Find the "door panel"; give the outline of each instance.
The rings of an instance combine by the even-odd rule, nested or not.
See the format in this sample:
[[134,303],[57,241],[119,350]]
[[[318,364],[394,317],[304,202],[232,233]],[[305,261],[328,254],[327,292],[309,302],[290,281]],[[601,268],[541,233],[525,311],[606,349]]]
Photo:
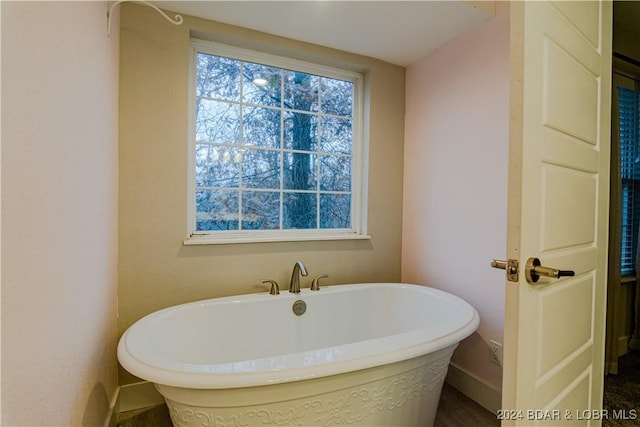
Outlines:
[[[541,290],[539,295],[540,323],[538,338],[538,346],[540,350],[539,364],[537,368],[539,377],[548,373],[556,366],[569,358],[582,347],[589,344],[593,341],[593,292],[593,277],[591,273]],[[575,307],[567,311],[566,307]]]
[[[584,418],[585,408],[589,408],[590,403],[589,394],[591,387],[592,377],[590,369],[586,369],[558,395],[557,399],[551,403],[551,407],[558,408],[566,408],[561,411],[563,421],[561,426],[589,425],[590,420],[585,421],[578,418],[578,413],[582,414],[582,418]],[[538,425],[542,425],[552,427],[558,427],[557,421],[538,422]],[[572,415],[567,417],[567,411]]]
[[561,132],[546,127],[542,129],[542,158],[549,162],[553,162],[558,165],[570,167],[577,170],[582,170],[586,172],[597,172],[598,168],[598,153],[591,144],[587,144],[583,141]]
[[536,409],[559,410],[563,419],[545,420],[535,415],[504,422],[505,425],[599,425],[599,421],[578,418],[578,411],[601,408],[607,249],[610,124],[611,2],[511,2],[512,74],[508,225],[508,257],[519,261],[522,271],[529,257],[538,257],[544,266],[575,271],[575,277],[556,279],[541,278],[537,284],[528,283],[521,271],[518,283],[506,283],[505,364],[503,387],[503,408],[520,410],[525,415]]
[[600,39],[599,28],[600,10],[598,2],[572,2],[561,1],[554,2],[554,6],[558,8],[564,16],[569,18],[577,30],[589,40],[593,47],[597,48]]
[[577,138],[589,143],[595,144],[597,139],[597,123],[598,106],[589,100],[597,99],[599,88],[599,80],[583,63],[576,59],[553,40],[545,38],[544,42],[543,77],[544,84],[543,113],[544,124],[559,131]]
[[584,209],[592,204],[597,192],[597,182],[594,174],[579,172],[571,168],[545,164],[542,169],[542,183],[541,224],[542,236],[540,250],[547,251],[585,244],[593,243],[595,238],[596,209]]
[[[538,402],[538,407],[544,407],[547,401],[552,403],[546,405],[549,407],[569,409],[565,406],[561,406],[553,402],[558,402],[565,398],[569,392],[579,386],[585,375],[591,376],[591,356],[589,352],[585,351],[586,346],[578,350],[578,354],[571,364],[560,365],[554,370],[548,372],[543,376],[539,382],[536,401]],[[577,379],[568,383],[564,378],[573,378]],[[583,404],[580,409],[589,408],[588,404]],[[567,417],[563,417],[563,421],[569,421]],[[588,398],[585,402],[588,402]]]

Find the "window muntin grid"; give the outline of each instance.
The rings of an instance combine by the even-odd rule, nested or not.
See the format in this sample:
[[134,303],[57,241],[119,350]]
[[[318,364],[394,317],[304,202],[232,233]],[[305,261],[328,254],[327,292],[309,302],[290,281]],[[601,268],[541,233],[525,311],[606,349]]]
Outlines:
[[192,116],[192,174],[191,236],[231,233],[290,233],[302,230],[324,238],[335,232],[361,235],[364,204],[362,198],[361,161],[362,144],[360,132],[362,104],[362,75],[353,72],[288,61],[282,66],[276,58],[260,54],[252,55],[240,49],[240,55],[230,55],[234,49],[202,49],[196,46],[193,54],[192,90],[194,98]]

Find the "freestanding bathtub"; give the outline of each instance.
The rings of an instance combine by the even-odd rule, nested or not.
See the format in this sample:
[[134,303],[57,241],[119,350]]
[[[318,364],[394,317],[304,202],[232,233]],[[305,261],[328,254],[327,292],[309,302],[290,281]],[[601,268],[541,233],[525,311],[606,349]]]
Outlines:
[[[451,355],[459,342],[476,330],[479,320],[476,310],[459,297],[431,288],[410,284],[379,283],[323,287],[318,291],[303,290],[298,294],[283,292],[279,295],[257,294],[212,299],[170,307],[144,317],[129,328],[119,341],[118,358],[123,367],[134,375],[153,383],[166,400],[174,426],[324,426],[345,425],[368,426],[429,426],[433,424],[442,387]],[[307,305],[303,315],[296,315],[291,308],[298,299]]]

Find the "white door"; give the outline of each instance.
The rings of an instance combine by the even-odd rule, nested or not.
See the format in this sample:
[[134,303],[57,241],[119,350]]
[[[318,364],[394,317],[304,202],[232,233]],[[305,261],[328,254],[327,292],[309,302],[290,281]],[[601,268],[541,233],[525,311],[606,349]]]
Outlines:
[[[507,256],[519,261],[518,282],[506,282],[506,297],[503,408],[515,411],[500,414],[507,418],[502,425],[600,425],[595,409],[600,409],[602,404],[608,217],[612,4],[600,1],[568,2],[527,1],[511,3],[511,112]],[[543,266],[575,271],[575,276],[555,279],[541,277],[535,285],[525,279],[525,264],[530,257],[538,257]]]

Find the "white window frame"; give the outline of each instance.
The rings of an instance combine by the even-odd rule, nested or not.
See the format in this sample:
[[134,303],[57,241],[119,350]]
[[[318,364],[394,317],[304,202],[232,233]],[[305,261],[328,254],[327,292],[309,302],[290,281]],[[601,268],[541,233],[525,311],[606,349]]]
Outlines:
[[[364,128],[365,115],[364,94],[364,77],[361,73],[270,54],[203,40],[192,39],[189,73],[189,107],[188,118],[189,122],[188,151],[188,232],[184,245],[221,244],[296,241],[371,239],[367,234],[367,165],[368,142]],[[303,72],[320,76],[354,82],[354,97],[352,125],[353,142],[352,151],[351,210],[351,229],[297,229],[275,230],[232,230],[196,231],[196,211],[195,194],[196,190],[195,157],[196,138],[195,134],[196,76],[196,62],[198,53],[209,54]]]

